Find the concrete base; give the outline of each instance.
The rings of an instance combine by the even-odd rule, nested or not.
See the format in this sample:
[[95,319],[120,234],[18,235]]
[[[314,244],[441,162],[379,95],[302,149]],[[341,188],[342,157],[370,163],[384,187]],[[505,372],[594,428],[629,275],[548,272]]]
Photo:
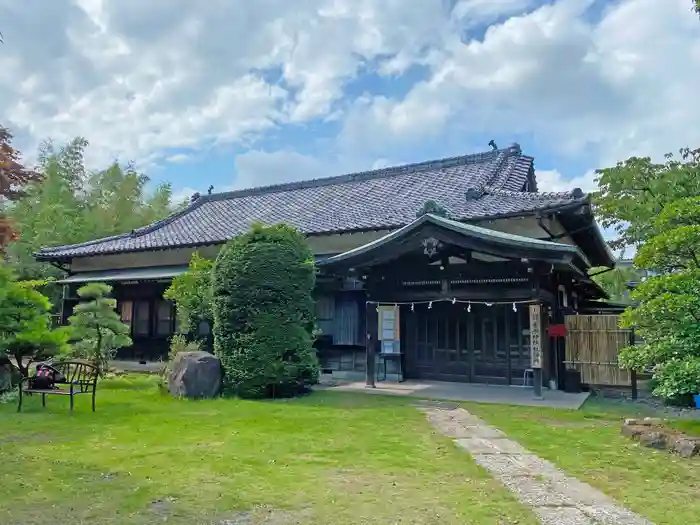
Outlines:
[[320,384],[315,387],[316,390],[326,390],[346,392],[367,392],[377,394],[408,396],[418,398],[476,402],[528,406],[539,406],[555,408],[578,409],[588,399],[589,393],[572,394],[557,390],[542,389],[542,399],[535,399],[532,387],[511,386],[408,380],[401,383],[382,381],[376,383],[376,389],[366,389],[364,380],[360,381],[345,381],[339,380],[334,375],[323,375]]

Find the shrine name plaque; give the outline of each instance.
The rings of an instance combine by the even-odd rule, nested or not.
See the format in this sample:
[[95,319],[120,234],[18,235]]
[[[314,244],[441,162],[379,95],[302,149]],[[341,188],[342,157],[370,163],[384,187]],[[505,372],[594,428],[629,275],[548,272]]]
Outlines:
[[539,304],[529,305],[530,333],[530,344],[531,368],[536,369],[541,369],[542,365],[542,352],[541,307]]

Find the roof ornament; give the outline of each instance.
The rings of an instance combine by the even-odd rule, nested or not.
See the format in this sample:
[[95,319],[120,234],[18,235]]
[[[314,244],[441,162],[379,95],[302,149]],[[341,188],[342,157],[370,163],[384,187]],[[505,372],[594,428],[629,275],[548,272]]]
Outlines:
[[190,203],[193,203],[201,197],[201,194],[198,192],[196,192],[191,196]]
[[482,197],[484,193],[484,192],[483,188],[479,188],[469,187],[465,193],[465,197],[468,201],[472,200],[476,200]]
[[416,214],[417,219],[418,218],[426,214],[430,214],[446,218],[448,218],[448,212],[446,208],[440,205],[435,201],[429,198],[421,207]]
[[441,245],[438,239],[436,239],[433,237],[429,237],[421,241],[421,245],[424,249],[424,254],[431,258],[436,254]]
[[214,187],[213,185],[210,185],[208,189],[208,190],[207,194],[210,195],[212,194]]
[[487,144],[492,148],[492,150],[496,151],[499,148],[493,139]]

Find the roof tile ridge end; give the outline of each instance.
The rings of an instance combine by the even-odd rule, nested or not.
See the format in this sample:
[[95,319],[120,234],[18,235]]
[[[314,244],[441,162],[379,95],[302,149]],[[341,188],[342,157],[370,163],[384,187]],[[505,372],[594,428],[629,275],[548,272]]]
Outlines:
[[[504,175],[503,169],[507,162],[507,161],[516,156],[516,161],[523,157],[522,151],[520,145],[516,143],[512,143],[509,147],[497,150],[498,154],[494,162],[483,178],[481,186],[485,188],[492,187],[496,180],[500,178],[499,175]],[[514,169],[516,165],[512,165],[506,174],[506,181]],[[502,185],[506,182],[504,181]]]

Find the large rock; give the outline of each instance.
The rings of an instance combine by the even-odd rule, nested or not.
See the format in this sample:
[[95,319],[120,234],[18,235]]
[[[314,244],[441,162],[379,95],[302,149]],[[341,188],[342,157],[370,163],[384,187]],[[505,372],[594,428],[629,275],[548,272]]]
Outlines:
[[218,396],[220,392],[222,379],[222,366],[219,358],[207,352],[201,351],[194,352],[182,352],[178,353],[170,366],[168,377],[168,389],[171,395],[176,397],[197,398],[210,398]]

